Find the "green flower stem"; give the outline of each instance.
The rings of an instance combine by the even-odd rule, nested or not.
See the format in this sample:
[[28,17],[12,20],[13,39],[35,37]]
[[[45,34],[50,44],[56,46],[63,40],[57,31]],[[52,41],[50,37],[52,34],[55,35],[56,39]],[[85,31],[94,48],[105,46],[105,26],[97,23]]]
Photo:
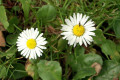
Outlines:
[[41,26],[42,26],[42,22],[41,20],[41,25],[38,19],[37,23],[37,27],[39,32],[41,33],[40,25]]
[[115,35],[108,33],[103,33],[109,36],[114,36],[115,38]]
[[22,32],[22,29],[21,29],[17,26],[14,24],[13,24],[15,28],[16,28],[20,31]]
[[36,21],[31,27],[34,27],[37,23]]
[[108,30],[112,28],[112,26],[107,26],[109,27],[105,28],[104,33],[108,31]]
[[66,63],[65,66],[65,79],[67,80],[68,68],[68,63]]
[[97,26],[96,29],[99,29],[105,20],[101,21]]

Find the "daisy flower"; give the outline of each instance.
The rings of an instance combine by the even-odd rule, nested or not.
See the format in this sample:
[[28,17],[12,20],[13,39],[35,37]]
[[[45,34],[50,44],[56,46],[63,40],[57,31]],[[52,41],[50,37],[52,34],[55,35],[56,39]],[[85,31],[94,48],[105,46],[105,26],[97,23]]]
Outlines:
[[46,49],[45,44],[48,42],[44,40],[46,40],[43,36],[42,38],[43,33],[39,34],[39,32],[37,28],[36,29],[32,28],[31,29],[27,29],[22,31],[19,36],[16,43],[17,43],[17,47],[18,51],[21,51],[21,55],[25,56],[26,58],[33,59],[37,59],[37,55],[38,57],[42,56],[43,51],[42,50],[42,49]]
[[74,17],[70,16],[70,19],[65,19],[65,23],[67,24],[62,24],[61,27],[62,25],[62,29],[60,30],[64,31],[60,34],[64,36],[63,39],[64,39],[68,40],[68,44],[70,45],[74,45],[74,48],[78,42],[80,46],[83,44],[87,47],[87,44],[90,44],[93,40],[92,36],[95,36],[95,33],[92,31],[96,30],[94,26],[95,25],[93,21],[91,20],[92,19],[88,20],[89,18],[90,17],[79,13],[75,14],[74,12],[73,16]]

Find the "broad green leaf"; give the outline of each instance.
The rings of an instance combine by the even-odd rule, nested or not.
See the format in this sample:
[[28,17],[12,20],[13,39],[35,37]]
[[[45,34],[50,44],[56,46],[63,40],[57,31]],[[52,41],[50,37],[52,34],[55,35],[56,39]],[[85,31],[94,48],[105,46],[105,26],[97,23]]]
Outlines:
[[114,20],[113,23],[113,28],[117,38],[120,38],[120,18],[118,18]]
[[40,19],[43,23],[53,21],[55,19],[56,15],[56,10],[54,6],[50,5],[45,5],[41,7],[38,11],[36,16],[39,21]]
[[102,70],[99,74],[99,75],[94,78],[94,80],[113,80],[113,78],[117,78],[119,76],[120,72],[120,64],[115,62],[116,61],[108,60],[106,61],[104,61],[103,65]]
[[102,44],[101,48],[103,53],[107,55],[110,55],[111,59],[118,60],[116,61],[120,62],[120,55],[117,50],[116,45],[113,41],[109,40],[105,40],[107,41],[103,44]]
[[3,56],[6,56],[8,58],[12,57],[16,52],[17,50],[16,45],[14,45],[8,49],[4,54]]
[[11,34],[7,36],[6,39],[7,43],[11,45],[17,44],[16,43],[17,39],[19,34]]
[[3,24],[5,29],[7,29],[9,25],[7,18],[6,13],[4,6],[0,6],[0,22]]
[[0,78],[5,78],[7,74],[7,72],[6,68],[2,65],[0,65]]
[[96,31],[95,29],[95,35],[97,36],[93,36],[94,43],[98,45],[100,45],[106,41],[106,39],[104,35],[103,34],[102,30],[101,29],[97,29]]
[[9,59],[11,57],[15,54],[17,50],[16,45],[11,46],[6,52],[0,52],[0,58],[5,56]]
[[120,43],[118,44],[117,45],[117,50],[120,54]]
[[85,48],[81,46],[76,46],[74,49],[74,54],[79,56],[80,55],[85,53]]
[[90,76],[95,74],[95,69],[91,67],[92,64],[96,62],[102,65],[103,63],[102,59],[99,55],[90,53],[91,54],[83,54],[85,55],[82,54],[78,56],[74,57],[76,56],[70,55],[69,55],[67,60],[69,65],[71,66],[73,71],[76,72],[77,72],[74,78],[76,79],[74,80],[79,79],[81,79],[87,77],[85,76]]
[[[103,63],[101,56],[98,56],[100,55],[89,53],[91,54],[86,54],[84,57],[83,63],[84,61],[85,65],[90,66],[94,63],[96,62],[102,65]],[[82,60],[80,58],[77,60]]]
[[15,31],[14,28],[14,24],[17,25],[18,25],[19,21],[17,17],[13,17],[13,18],[9,20],[9,27],[7,29],[8,32],[13,33]]
[[85,76],[89,76],[92,75],[96,73],[94,68],[85,68],[87,69],[82,69],[82,71],[76,72],[78,73],[74,76],[73,80],[77,80],[87,77]]
[[61,67],[59,63],[55,61],[52,61],[40,60],[38,64],[37,63],[38,68],[38,72],[39,76],[43,79],[41,80],[61,80],[62,75],[62,71]]
[[109,40],[105,40],[107,41],[103,44],[102,44],[101,48],[103,53],[107,55],[111,55],[115,53],[116,51],[116,45],[113,41]]
[[29,17],[29,13],[30,9],[31,0],[19,0],[22,4],[22,8],[24,12],[24,15],[26,19]]
[[27,76],[27,72],[25,70],[25,66],[23,64],[19,63],[14,63],[16,64],[13,64],[14,69],[13,72],[13,77],[16,79],[14,80],[19,79],[23,77]]
[[61,51],[62,51],[66,49],[67,42],[68,41],[61,38],[58,40],[58,42],[57,49]]

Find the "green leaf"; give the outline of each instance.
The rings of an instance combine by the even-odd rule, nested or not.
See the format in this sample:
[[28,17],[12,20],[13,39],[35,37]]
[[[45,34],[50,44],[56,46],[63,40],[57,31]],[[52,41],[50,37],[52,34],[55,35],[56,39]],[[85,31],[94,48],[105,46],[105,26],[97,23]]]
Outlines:
[[6,39],[7,43],[11,45],[17,44],[16,43],[17,39],[19,34],[11,34],[7,36]]
[[102,68],[102,70],[98,76],[96,76],[94,80],[113,80],[113,78],[117,78],[119,76],[120,72],[120,64],[115,62],[116,61],[108,60],[106,62],[105,60]]
[[87,69],[82,69],[82,71],[76,72],[78,73],[74,76],[73,80],[77,80],[87,77],[85,76],[89,76],[92,75],[96,73],[94,68],[85,68]]
[[116,45],[114,42],[110,40],[105,40],[107,41],[103,44],[102,44],[101,48],[103,53],[107,55],[110,55],[111,59],[113,59],[119,62],[120,60],[120,55],[117,50]]
[[18,79],[22,78],[23,77],[27,76],[27,72],[25,70],[25,66],[24,65],[20,63],[15,63],[17,64],[13,64],[14,69],[13,74],[13,75],[15,79],[15,80]]
[[22,4],[23,12],[24,10],[24,15],[26,19],[29,17],[30,6],[31,0],[19,0]]
[[105,40],[107,41],[103,44],[102,44],[101,48],[103,53],[107,55],[111,55],[115,53],[116,51],[116,45],[113,41],[109,40]]
[[57,49],[61,51],[66,50],[67,40],[60,38],[58,42],[58,44]]
[[94,43],[98,45],[100,45],[106,41],[106,39],[104,35],[103,34],[102,30],[101,29],[97,29],[96,31],[95,29],[95,35],[97,36],[93,36]]
[[78,55],[78,56],[85,53],[85,48],[81,46],[76,46],[74,49],[74,54]]
[[5,56],[9,59],[11,57],[15,54],[17,50],[16,45],[14,45],[8,49],[4,54],[4,56]]
[[120,54],[120,43],[118,44],[117,45],[117,50]]
[[7,72],[6,68],[2,65],[0,65],[0,78],[5,78],[7,74]]
[[54,7],[51,5],[45,5],[41,7],[38,11],[36,16],[39,21],[40,19],[43,23],[53,21],[55,19],[56,15],[56,11],[55,7]]
[[62,71],[61,67],[59,63],[55,61],[51,61],[41,60],[40,61],[37,65],[38,67],[38,71],[39,75],[42,79],[43,80],[61,80],[62,75]]
[[15,54],[17,50],[16,45],[11,46],[6,52],[0,52],[0,58],[5,56],[9,59],[11,57]]
[[14,28],[14,24],[17,25],[18,25],[19,21],[17,17],[13,17],[13,18],[9,20],[9,27],[7,29],[8,32],[13,33],[15,31]]
[[95,69],[91,67],[92,64],[96,62],[100,64],[101,66],[103,63],[102,59],[99,55],[95,54],[91,54],[93,53],[89,54],[82,54],[78,56],[74,57],[73,55],[69,55],[67,60],[69,65],[71,66],[73,71],[76,72],[77,72],[74,78],[76,80],[84,78],[87,76],[90,76],[95,74]]
[[113,27],[115,34],[117,38],[120,38],[120,18],[118,18],[114,20],[113,23]]
[[6,13],[4,6],[0,6],[0,22],[3,24],[5,29],[7,29],[9,25],[7,18]]

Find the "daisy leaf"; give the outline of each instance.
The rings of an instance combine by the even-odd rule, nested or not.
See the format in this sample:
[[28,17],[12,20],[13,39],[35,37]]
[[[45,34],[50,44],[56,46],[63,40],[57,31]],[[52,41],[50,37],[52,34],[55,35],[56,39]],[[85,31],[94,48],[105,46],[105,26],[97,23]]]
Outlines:
[[109,40],[105,40],[107,41],[103,44],[102,45],[101,47],[102,51],[103,52],[108,55],[114,54],[116,50],[116,45],[113,41]]
[[61,67],[59,63],[55,61],[52,61],[40,60],[38,64],[37,63],[38,69],[38,73],[40,77],[44,80],[61,80],[62,75],[62,71]]
[[9,21],[9,27],[7,29],[8,32],[13,33],[15,30],[14,24],[17,25],[19,24],[19,19],[15,16],[16,17],[12,17]]
[[56,10],[54,6],[50,5],[45,5],[41,7],[38,11],[36,15],[37,19],[42,21],[43,23],[53,21],[55,19],[56,15]]
[[118,18],[114,20],[113,23],[113,27],[115,34],[117,38],[120,38],[120,18]]
[[17,38],[18,38],[18,34],[11,34],[7,36],[6,39],[6,40],[8,44],[12,45],[16,44]]
[[6,14],[5,7],[4,6],[0,6],[0,22],[3,24],[5,29],[7,29],[9,25]]
[[27,76],[27,72],[25,70],[25,66],[23,64],[19,63],[15,63],[14,65],[13,63],[14,68],[13,72],[15,73],[13,73],[14,79],[19,79],[23,77]]
[[31,0],[18,0],[21,2],[24,13],[25,18],[27,19],[29,16],[30,6]]
[[[66,49],[67,41],[68,40],[65,40],[61,38],[60,38],[58,42],[58,46],[57,46],[60,51],[62,51]],[[64,46],[63,47],[63,45],[64,45]]]
[[69,55],[68,60],[67,58],[68,63],[71,67],[74,72],[77,72],[74,77],[74,80],[76,80],[84,78],[87,76],[90,76],[95,74],[96,73],[94,68],[91,67],[92,64],[95,63],[95,62],[100,64],[101,66],[103,63],[102,59],[99,55],[91,53],[89,54],[83,54],[85,55],[82,54],[78,56],[74,57],[73,55]]
[[95,35],[97,36],[93,36],[94,43],[98,45],[99,45],[105,42],[106,40],[105,35],[104,37],[103,33],[101,29],[98,29],[95,31]]
[[6,68],[2,65],[0,65],[0,78],[5,78],[7,74],[7,72]]
[[115,62],[116,61],[109,60],[105,60],[107,61],[104,61],[102,69],[99,75],[95,77],[95,79],[93,80],[113,80],[113,79],[118,77],[120,73],[120,64]]
[[85,53],[85,48],[81,46],[77,45],[79,46],[76,46],[74,50],[75,50],[74,53],[75,54],[78,56]]
[[120,54],[120,43],[118,44],[117,45],[117,50]]
[[116,44],[112,41],[110,40],[105,40],[107,41],[103,44],[102,44],[101,48],[103,53],[107,55],[110,55],[112,59],[114,59],[118,61],[119,62],[120,61],[119,56],[120,58],[120,54],[118,53]]

